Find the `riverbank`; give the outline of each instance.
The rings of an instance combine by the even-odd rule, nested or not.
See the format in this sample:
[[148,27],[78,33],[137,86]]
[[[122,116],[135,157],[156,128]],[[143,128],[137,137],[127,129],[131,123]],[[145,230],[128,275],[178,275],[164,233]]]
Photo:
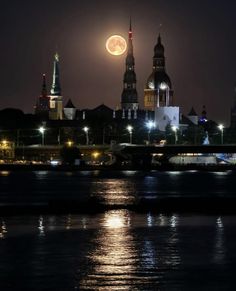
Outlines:
[[169,164],[157,165],[143,166],[121,165],[61,165],[39,164],[30,164],[32,163],[24,164],[16,164],[12,163],[10,164],[0,164],[0,171],[18,171],[22,170],[27,171],[41,171],[39,170],[46,171],[86,171],[103,170],[101,171],[118,170],[120,171],[125,170],[141,170],[149,171],[147,170],[168,171],[186,171],[190,170],[207,171],[219,171],[236,170],[236,165],[234,164],[192,164]]

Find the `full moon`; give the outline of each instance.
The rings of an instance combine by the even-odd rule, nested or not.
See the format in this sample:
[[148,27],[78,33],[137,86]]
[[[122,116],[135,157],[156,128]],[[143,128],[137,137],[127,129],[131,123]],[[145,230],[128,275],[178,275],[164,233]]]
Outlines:
[[106,42],[106,48],[109,53],[116,56],[121,55],[126,51],[127,45],[126,41],[122,36],[118,35],[113,35],[109,37]]

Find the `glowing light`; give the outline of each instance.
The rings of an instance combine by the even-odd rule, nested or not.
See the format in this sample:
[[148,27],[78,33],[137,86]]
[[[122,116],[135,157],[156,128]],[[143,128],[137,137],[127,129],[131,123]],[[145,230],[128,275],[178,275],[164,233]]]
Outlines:
[[155,122],[154,122],[150,120],[150,121],[147,122],[146,125],[149,130],[150,130],[155,127]]
[[128,132],[131,133],[132,133],[133,129],[134,128],[130,125],[128,125],[127,128]]
[[126,41],[122,36],[118,35],[113,35],[109,37],[106,42],[106,48],[109,53],[116,56],[122,55],[126,50],[127,49],[127,45]]
[[168,89],[166,88],[168,87],[166,83],[162,82],[159,87],[160,87],[161,91],[162,90]]
[[89,128],[87,127],[85,127],[83,128],[84,132],[88,132]]
[[98,152],[93,152],[92,155],[95,159],[101,154]]
[[67,143],[67,144],[70,148],[73,144],[73,141],[70,141],[70,139]]
[[39,129],[40,133],[44,134],[43,133],[45,132],[45,128],[44,127],[40,127]]
[[2,142],[3,146],[6,146],[7,144],[7,140],[3,140]]
[[176,132],[178,128],[176,126],[172,126],[172,130],[175,132]]
[[224,125],[222,124],[221,124],[217,127],[222,131],[224,129]]
[[117,212],[113,212],[106,215],[105,223],[105,227],[110,228],[116,229],[117,228],[122,228],[126,226],[125,219],[125,218],[121,213]]

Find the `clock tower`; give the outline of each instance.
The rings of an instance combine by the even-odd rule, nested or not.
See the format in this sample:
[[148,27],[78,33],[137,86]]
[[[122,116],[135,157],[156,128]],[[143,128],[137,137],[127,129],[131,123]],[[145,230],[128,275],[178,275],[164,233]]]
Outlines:
[[130,21],[130,25],[128,39],[127,53],[125,66],[126,64],[126,69],[124,74],[123,83],[123,90],[121,98],[121,108],[125,110],[137,110],[139,106],[138,100],[138,96],[136,88],[136,74],[134,69],[135,63],[133,52],[132,32],[131,19]]

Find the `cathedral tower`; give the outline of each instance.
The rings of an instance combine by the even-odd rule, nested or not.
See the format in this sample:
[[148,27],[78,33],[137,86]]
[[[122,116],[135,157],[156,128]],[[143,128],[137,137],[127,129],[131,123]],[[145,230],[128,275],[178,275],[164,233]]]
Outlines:
[[130,25],[128,37],[128,41],[127,52],[126,61],[125,66],[126,64],[126,70],[124,74],[123,83],[123,90],[121,98],[121,108],[125,110],[137,110],[139,105],[138,102],[138,96],[136,88],[136,75],[134,70],[135,62],[134,56],[133,53],[132,30],[131,19],[130,21]]
[[146,86],[144,90],[144,105],[145,109],[150,110],[155,110],[156,107],[168,106],[172,106],[173,102],[173,93],[171,81],[169,77],[166,72],[165,63],[164,47],[162,43],[160,33],[157,40],[157,43],[154,48],[153,65],[153,70],[147,81]]

